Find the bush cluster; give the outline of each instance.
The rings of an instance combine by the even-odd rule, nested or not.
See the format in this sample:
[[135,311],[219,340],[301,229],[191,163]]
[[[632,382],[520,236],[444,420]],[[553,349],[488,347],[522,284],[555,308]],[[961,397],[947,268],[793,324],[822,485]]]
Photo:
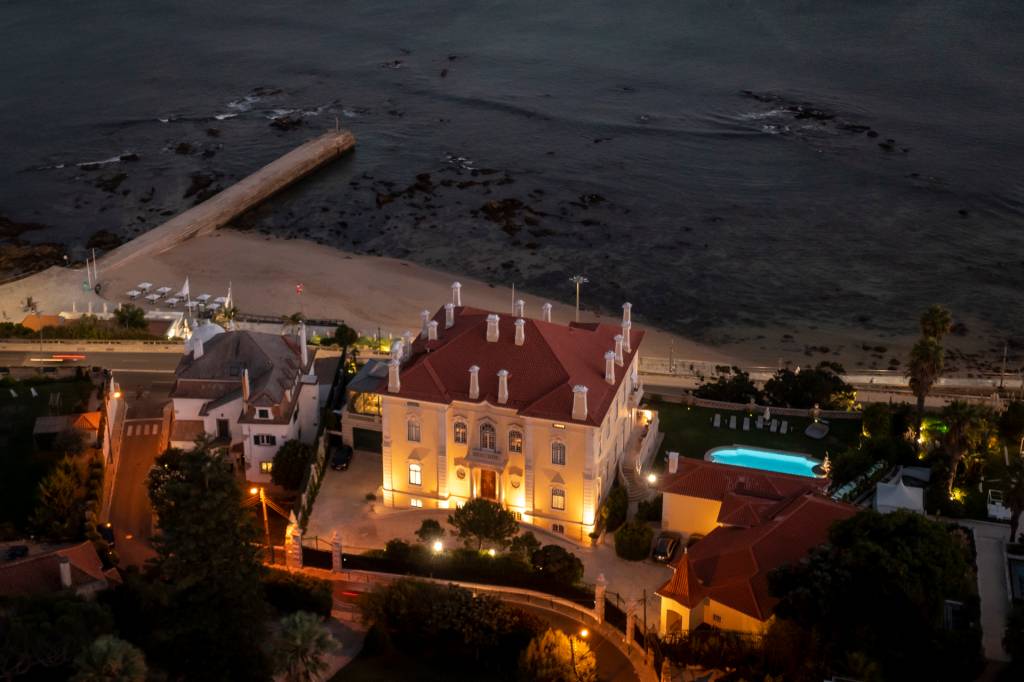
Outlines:
[[268,603],[277,611],[284,614],[302,611],[314,613],[326,618],[330,617],[333,600],[331,582],[305,575],[272,568],[262,578],[264,594]]
[[615,534],[615,546],[616,554],[621,558],[632,561],[639,561],[645,559],[650,551],[653,538],[653,531],[647,524],[637,520],[626,522]]

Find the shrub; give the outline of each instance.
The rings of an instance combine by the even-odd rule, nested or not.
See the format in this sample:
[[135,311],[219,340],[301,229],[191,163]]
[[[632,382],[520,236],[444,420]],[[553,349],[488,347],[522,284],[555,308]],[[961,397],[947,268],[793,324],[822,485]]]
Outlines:
[[634,520],[623,525],[615,534],[615,546],[616,554],[621,558],[632,561],[639,561],[645,559],[650,551],[653,538],[653,531],[647,524]]
[[412,548],[409,543],[399,539],[392,539],[387,542],[384,553],[385,558],[398,562],[408,562],[412,555]]
[[601,512],[606,528],[608,532],[613,532],[619,528],[626,520],[629,505],[628,494],[625,488],[616,481],[603,504]]
[[750,378],[749,374],[742,371],[737,367],[732,367],[730,376],[719,376],[715,382],[705,383],[698,387],[694,392],[695,396],[703,399],[746,404],[752,402],[758,402],[762,401],[762,395]]
[[662,518],[663,504],[663,496],[659,493],[655,498],[639,501],[636,516],[636,520],[647,521],[653,521],[660,522]]
[[269,569],[262,580],[264,591],[267,601],[273,608],[282,613],[291,613],[299,611],[307,611],[326,617],[330,616],[333,600],[331,582],[300,574],[276,569]]
[[596,659],[585,640],[556,629],[550,628],[533,638],[520,658],[520,674],[523,679],[533,682],[597,682]]
[[420,528],[415,533],[420,542],[428,544],[440,539],[445,535],[445,531],[437,520],[433,519],[426,519],[422,521]]
[[557,545],[552,544],[543,547],[532,554],[532,564],[535,570],[541,572],[553,581],[567,585],[573,585],[582,579],[584,568],[581,560],[574,554]]
[[532,531],[526,531],[512,539],[509,550],[512,555],[521,560],[529,561],[535,552],[541,548],[541,543],[537,540]]

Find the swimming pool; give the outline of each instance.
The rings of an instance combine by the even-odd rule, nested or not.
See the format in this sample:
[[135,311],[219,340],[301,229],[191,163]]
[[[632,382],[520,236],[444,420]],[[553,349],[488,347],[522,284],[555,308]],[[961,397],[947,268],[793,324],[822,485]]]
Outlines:
[[820,470],[821,461],[800,453],[777,451],[738,445],[713,448],[706,453],[705,459],[713,462],[800,476],[816,478],[824,475]]

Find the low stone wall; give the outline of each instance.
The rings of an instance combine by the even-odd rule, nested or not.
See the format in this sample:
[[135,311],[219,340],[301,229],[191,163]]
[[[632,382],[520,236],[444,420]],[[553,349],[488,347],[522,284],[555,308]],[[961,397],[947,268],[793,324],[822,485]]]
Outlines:
[[[683,396],[677,401],[669,401],[700,407],[725,411],[744,412],[751,411],[752,405],[746,404],[734,403],[704,399],[691,396]],[[813,417],[813,410],[794,408],[788,408],[771,406],[770,411],[773,416],[783,416],[809,418]],[[861,419],[862,413],[854,411],[819,410],[818,417],[826,419]],[[765,406],[757,405],[752,407],[755,413],[764,413]]]
[[28,339],[9,339],[0,341],[0,351],[15,352],[28,352],[37,351],[46,353],[91,352],[145,352],[182,354],[184,350],[184,343],[180,341],[152,340],[102,340],[80,339],[48,340],[43,341]]

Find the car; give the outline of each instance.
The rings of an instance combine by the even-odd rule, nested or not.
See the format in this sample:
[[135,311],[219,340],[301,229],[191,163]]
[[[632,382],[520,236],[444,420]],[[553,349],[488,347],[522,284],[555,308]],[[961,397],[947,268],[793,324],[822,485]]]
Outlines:
[[654,548],[652,552],[652,557],[655,561],[665,563],[671,561],[680,543],[680,538],[674,534],[663,532],[657,537]]
[[346,445],[342,445],[333,449],[331,459],[331,465],[332,469],[340,471],[347,470],[351,462],[353,454],[353,450],[351,446]]
[[24,558],[29,555],[29,547],[26,545],[12,545],[7,548],[6,557],[8,561],[11,561]]
[[97,531],[104,541],[106,541],[110,547],[115,547],[115,535],[113,527],[110,521],[97,526]]

